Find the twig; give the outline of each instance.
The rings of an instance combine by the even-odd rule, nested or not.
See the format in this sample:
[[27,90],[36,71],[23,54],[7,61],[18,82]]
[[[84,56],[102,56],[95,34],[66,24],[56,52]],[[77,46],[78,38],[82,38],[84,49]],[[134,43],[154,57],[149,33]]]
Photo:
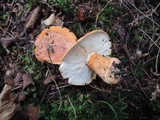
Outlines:
[[12,21],[11,23],[12,17],[7,17],[9,18],[8,22],[9,22],[7,25],[7,27],[5,33],[3,35],[5,36],[7,33],[9,29],[9,26],[10,28]]
[[[155,45],[160,51],[160,48],[156,43],[145,31],[140,28],[138,29],[145,34]],[[158,39],[159,39],[159,38],[158,37]]]
[[[155,67],[156,73],[158,73],[158,60],[160,52],[160,48],[156,42],[143,30],[139,28],[139,30],[145,34],[153,43],[158,49],[158,53],[157,53]],[[158,37],[158,39],[159,39],[159,38]]]
[[89,85],[90,87],[95,89],[101,92],[107,92],[107,91],[99,88],[90,84]]
[[153,57],[145,62],[143,63],[145,64],[153,60],[154,59],[156,59],[155,55],[154,57]]
[[1,56],[0,57],[1,63],[3,64],[6,69],[7,69],[6,63],[4,62]]
[[[52,75],[50,70],[48,70],[48,72],[50,75],[56,86],[56,88],[58,91],[60,98],[60,104],[58,110],[61,108],[62,104],[62,97],[59,87],[56,82],[53,76],[54,75]],[[54,69],[53,62],[50,55],[49,50],[47,48],[48,55],[50,60],[52,64],[52,68]]]
[[39,107],[41,105],[44,100],[45,97],[50,87],[51,86],[48,86],[40,102],[39,103]]
[[159,59],[160,50],[159,48],[156,58],[155,69],[156,73],[158,73],[158,59],[159,61],[158,57]]
[[[59,89],[65,88],[70,86],[72,85],[67,84],[69,85],[60,86]],[[56,87],[56,89],[57,89],[57,88]]]
[[150,80],[152,80],[152,77],[143,69],[142,69],[145,74],[147,75]]
[[49,73],[56,86],[57,89],[60,97],[60,104],[58,110],[61,108],[62,104],[62,97],[59,87],[56,82],[52,74],[51,75],[51,71],[49,69]]
[[[160,40],[160,38],[159,36],[157,40],[155,40],[155,44],[156,43]],[[149,46],[149,51],[150,49],[154,44],[153,42],[153,44]]]
[[68,95],[67,97],[71,106],[73,110],[73,112],[75,116],[74,120],[78,119],[77,118],[76,110],[75,109]]
[[137,11],[150,20],[158,26],[160,26],[159,24],[149,17],[150,16],[155,12],[158,7],[159,7],[160,3],[159,3],[153,11],[154,12],[150,12],[152,13],[148,15],[145,14],[139,9],[129,0],[126,1],[131,4]]
[[142,88],[140,83],[136,77],[134,73],[133,68],[130,66],[132,73],[134,78],[138,84],[138,86],[144,95],[151,103],[154,107],[155,106],[152,101],[150,101],[150,99],[143,89]]
[[146,98],[150,101],[150,99],[142,88],[140,83],[136,77],[135,75],[132,67],[130,67],[133,75],[134,77],[134,78],[138,84],[138,86]]
[[52,12],[56,12],[51,5],[50,5],[46,2],[45,1],[41,1],[42,3],[48,5],[46,6],[50,7]]
[[99,15],[104,11],[107,6],[108,6],[109,2],[112,2],[110,1],[112,0],[108,1],[106,5],[103,7],[99,13],[97,13],[95,22],[97,23],[98,21]]
[[131,59],[130,54],[128,50],[127,44],[125,42],[123,46],[122,47],[122,48],[129,60],[130,64],[133,63],[131,64],[135,65],[134,61]]

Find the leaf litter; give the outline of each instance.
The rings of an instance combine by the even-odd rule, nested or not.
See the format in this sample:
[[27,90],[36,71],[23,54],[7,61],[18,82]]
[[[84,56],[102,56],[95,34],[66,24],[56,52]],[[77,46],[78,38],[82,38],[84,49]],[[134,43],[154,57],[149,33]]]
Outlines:
[[[28,50],[32,49],[32,43],[41,30],[41,25],[39,21],[45,22],[47,26],[57,25],[63,25],[69,28],[77,34],[80,35],[92,30],[95,27],[107,31],[114,30],[119,34],[110,37],[113,44],[119,46],[114,46],[117,51],[113,51],[114,55],[116,55],[122,60],[125,67],[125,75],[121,83],[117,86],[107,86],[102,82],[98,82],[98,78],[89,86],[85,86],[85,88],[78,88],[68,85],[67,80],[63,80],[56,66],[43,63],[41,70],[45,86],[48,86],[42,101],[47,105],[59,99],[59,94],[57,90],[58,89],[73,91],[79,93],[89,91],[91,92],[96,100],[109,100],[112,95],[113,99],[118,99],[117,91],[126,98],[125,102],[130,110],[134,112],[128,117],[136,116],[136,120],[144,116],[147,118],[159,118],[155,111],[159,112],[156,107],[156,103],[159,99],[159,71],[160,73],[158,57],[159,35],[157,29],[159,9],[158,11],[159,2],[148,0],[147,2],[141,1],[118,1],[120,2],[112,1],[107,2],[101,1],[95,1],[87,2],[84,0],[81,1],[77,0],[73,5],[74,13],[71,8],[68,15],[64,9],[59,7],[55,4],[50,4],[45,1],[41,4],[34,3],[34,8],[33,6],[27,11],[23,1],[18,4],[16,0],[9,4],[0,4],[4,6],[0,14],[9,13],[6,20],[0,19],[0,23],[4,23],[0,28],[0,34],[2,35],[0,41],[3,46],[8,48],[11,52],[2,57],[2,62],[0,62],[0,70],[1,80],[0,87],[2,91],[1,94],[5,91],[7,85],[11,85],[14,83],[13,87],[9,88],[9,94],[15,93],[15,99],[12,101],[13,113],[15,112],[14,105],[28,100],[27,96],[25,94],[25,90],[37,84],[37,81],[34,80],[35,74],[30,75],[24,71],[20,71],[15,67],[19,65],[12,65],[18,60],[11,49],[12,43],[16,43],[16,46],[23,49],[24,53]],[[38,118],[40,104],[36,106],[29,104],[27,117],[34,120]],[[114,5],[118,5],[119,13],[123,9],[123,14],[119,16],[113,13],[114,9],[110,9]],[[52,72],[55,79],[45,76],[47,69],[51,69]],[[143,108],[148,108],[152,113],[146,115],[146,109]],[[138,36],[134,36],[135,34],[142,33],[139,28],[143,29],[143,33]],[[96,16],[98,13],[98,20],[96,20]],[[60,20],[58,24],[55,19]],[[120,47],[125,53],[127,54],[122,53]],[[95,10],[93,6],[98,6]],[[17,32],[20,36],[15,36]],[[20,110],[25,114],[25,110]],[[103,15],[106,11],[108,13],[103,16]],[[19,12],[21,8],[23,13]],[[103,114],[104,111],[98,111]],[[24,66],[23,62],[20,66]],[[137,91],[137,95],[133,93]],[[101,13],[101,8],[104,8]],[[16,53],[21,54],[21,51]],[[39,85],[37,88],[41,89]],[[154,68],[158,68],[155,71]],[[136,98],[140,98],[137,101]],[[146,27],[148,24],[149,28]],[[23,42],[23,44],[19,43]]]

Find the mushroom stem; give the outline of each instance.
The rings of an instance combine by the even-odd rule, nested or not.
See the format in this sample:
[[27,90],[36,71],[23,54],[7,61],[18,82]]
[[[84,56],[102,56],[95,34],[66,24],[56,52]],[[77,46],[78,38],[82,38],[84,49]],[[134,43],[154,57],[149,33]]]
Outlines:
[[117,58],[105,57],[97,53],[91,53],[87,58],[87,64],[89,67],[91,69],[96,72],[103,81],[109,84],[115,84],[120,80],[121,76],[121,72],[119,68],[120,61]]

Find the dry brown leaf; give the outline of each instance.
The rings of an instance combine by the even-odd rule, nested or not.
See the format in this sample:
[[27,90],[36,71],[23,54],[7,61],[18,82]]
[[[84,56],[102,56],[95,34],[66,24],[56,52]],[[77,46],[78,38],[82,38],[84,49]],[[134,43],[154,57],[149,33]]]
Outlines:
[[22,76],[23,82],[23,89],[27,88],[28,86],[32,84],[33,86],[34,83],[31,75],[29,74],[25,74]]
[[47,26],[53,25],[54,26],[63,26],[64,22],[59,18],[56,16],[54,15],[56,14],[51,14],[46,20],[42,21],[42,25],[43,24]]
[[31,104],[30,103],[27,107],[27,113],[29,120],[37,120],[39,116],[40,106],[36,105],[38,106],[34,106]]
[[18,102],[24,101],[26,98],[26,97],[22,91],[18,96]]
[[14,85],[14,80],[9,78],[4,78],[4,83],[9,85],[12,86]]
[[48,77],[43,81],[44,85],[48,85],[50,83],[55,80],[56,77],[55,76],[51,77],[50,76]]
[[14,115],[10,120],[28,120],[26,114],[25,110],[24,112],[20,104],[17,104],[16,107],[16,111]]
[[12,43],[17,42],[23,40],[25,40],[25,38],[21,38],[17,35],[13,37],[0,37],[0,42],[5,48]]
[[33,28],[34,28],[34,26],[37,20],[38,20],[39,14],[41,10],[41,8],[39,6],[34,9],[32,14],[29,20],[26,25],[26,29]]
[[116,31],[117,31],[118,35],[119,33],[120,39],[123,43],[125,40],[126,35],[126,31],[125,31],[124,27],[123,27],[119,24],[118,23],[114,23],[113,29]]
[[17,85],[21,82],[19,81],[22,81],[22,78],[23,74],[19,72],[19,74],[18,72],[14,80],[15,84],[16,85]]
[[12,117],[15,113],[16,107],[16,103],[14,102],[14,98],[11,92],[12,86],[5,84],[5,85],[0,95],[0,120],[10,120],[11,117],[12,119]]
[[95,21],[96,15],[98,12],[99,11],[97,6],[92,7],[88,4],[87,3],[85,4],[80,4],[76,6],[76,12],[75,10],[76,14],[75,12],[77,20],[82,21]]
[[16,37],[10,37],[2,38],[4,37],[0,38],[0,42],[5,48],[9,45],[14,42],[19,41],[18,36],[14,36]]
[[43,81],[44,85],[48,85],[50,82],[51,84],[52,78],[50,77],[48,77]]

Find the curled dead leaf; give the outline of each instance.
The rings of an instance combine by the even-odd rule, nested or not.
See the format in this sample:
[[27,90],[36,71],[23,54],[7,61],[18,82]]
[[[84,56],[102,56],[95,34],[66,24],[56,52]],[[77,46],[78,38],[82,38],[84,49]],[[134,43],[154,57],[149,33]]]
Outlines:
[[26,38],[21,38],[17,36],[13,37],[9,37],[3,38],[5,37],[0,37],[0,42],[5,48],[12,43],[20,41],[25,39]]
[[16,85],[17,85],[21,82],[19,81],[22,81],[22,78],[23,74],[19,72],[19,74],[18,72],[14,80],[15,84]]
[[77,6],[76,9],[76,16],[79,21],[84,21],[89,20],[90,21],[94,21],[96,17],[95,18],[97,11],[98,13],[97,7],[90,7],[90,5],[85,4],[81,4]]
[[46,78],[43,83],[45,84],[43,85],[48,85],[50,83],[55,80],[56,77],[55,76],[51,77],[50,76]]
[[47,26],[53,25],[54,26],[63,26],[64,22],[59,18],[56,16],[54,15],[56,14],[51,14],[46,20],[42,21],[42,25],[43,24]]
[[20,40],[19,38],[18,40],[18,36],[14,36],[16,37],[10,37],[2,38],[4,37],[0,38],[0,42],[5,48],[12,43]]
[[29,74],[25,74],[22,76],[23,82],[23,89],[27,88],[29,85],[33,85],[34,83],[31,75]]
[[14,85],[14,80],[13,79],[5,78],[4,79],[4,83],[9,85],[12,86]]
[[6,77],[11,77],[14,73],[15,71],[12,69],[8,69],[5,74]]
[[32,13],[30,18],[26,25],[26,29],[33,28],[34,28],[34,26],[37,20],[38,20],[39,14],[41,10],[41,8],[39,6],[37,7],[33,10],[33,13]]
[[124,27],[123,27],[119,24],[118,23],[114,23],[113,29],[116,31],[117,31],[118,35],[119,33],[120,39],[123,43],[125,40],[126,35],[126,31],[125,31]]
[[22,91],[18,96],[18,102],[24,101],[26,98],[26,97]]
[[37,120],[39,116],[40,106],[36,105],[38,106],[34,106],[31,104],[30,103],[27,107],[27,115],[29,119],[30,120]]
[[13,118],[11,117],[15,114],[16,108],[16,103],[14,101],[14,97],[12,93],[11,92],[12,86],[11,86],[7,84],[6,83],[0,95],[0,120],[10,120],[10,118]]

